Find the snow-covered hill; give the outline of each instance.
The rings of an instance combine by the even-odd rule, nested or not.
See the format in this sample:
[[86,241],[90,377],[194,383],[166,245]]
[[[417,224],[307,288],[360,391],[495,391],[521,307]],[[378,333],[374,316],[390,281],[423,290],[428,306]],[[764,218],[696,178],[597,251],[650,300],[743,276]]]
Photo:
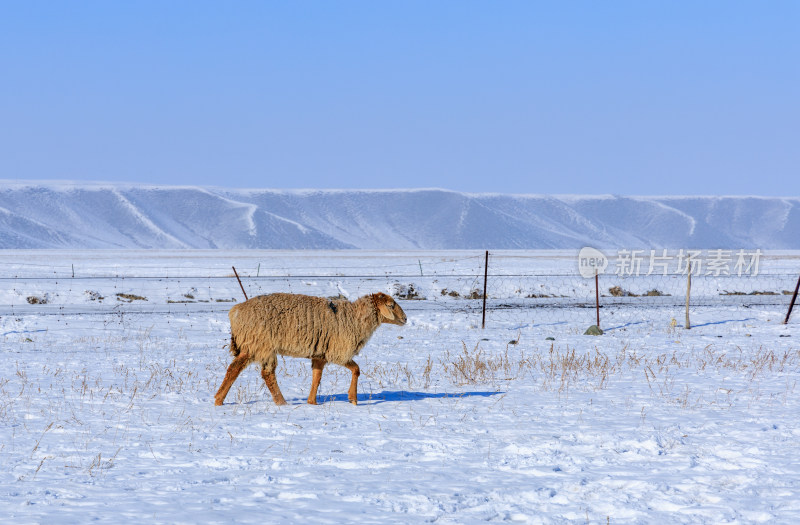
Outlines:
[[736,197],[651,197],[470,194],[434,189],[404,190],[237,190],[220,188],[153,186],[106,183],[8,182],[0,182],[0,248],[227,248],[331,249],[344,248],[383,249],[568,249],[591,245],[600,248],[723,248],[800,249],[800,198]]

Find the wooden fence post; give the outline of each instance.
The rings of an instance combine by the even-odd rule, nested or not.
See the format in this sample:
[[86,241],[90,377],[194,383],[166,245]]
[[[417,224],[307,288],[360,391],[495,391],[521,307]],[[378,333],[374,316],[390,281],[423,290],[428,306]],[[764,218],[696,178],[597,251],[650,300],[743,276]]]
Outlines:
[[239,283],[241,289],[245,297],[246,302],[248,299],[246,292],[239,277],[238,273],[235,268],[236,267],[232,267],[233,270],[237,280]]
[[800,277],[798,277],[797,285],[796,286],[794,292],[792,296],[791,304],[790,304],[783,324],[788,324],[789,319],[791,314],[798,294],[798,290],[800,289]]

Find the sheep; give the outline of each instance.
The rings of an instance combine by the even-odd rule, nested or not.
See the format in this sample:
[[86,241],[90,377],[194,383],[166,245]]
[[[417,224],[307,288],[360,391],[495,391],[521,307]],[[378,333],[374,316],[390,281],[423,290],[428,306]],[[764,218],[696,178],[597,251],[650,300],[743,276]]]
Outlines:
[[357,385],[360,369],[353,359],[365,345],[381,323],[405,325],[407,321],[406,313],[389,295],[382,293],[366,295],[352,302],[345,300],[336,300],[297,294],[275,293],[255,297],[234,306],[229,312],[231,328],[230,352],[234,357],[215,396],[215,405],[222,405],[229,390],[241,371],[254,361],[261,364],[261,374],[276,404],[286,404],[276,379],[277,354],[293,357],[309,358],[312,362],[312,384],[307,403],[316,404],[316,395],[325,363],[334,363],[348,368],[353,373],[347,399],[353,404],[357,404]]

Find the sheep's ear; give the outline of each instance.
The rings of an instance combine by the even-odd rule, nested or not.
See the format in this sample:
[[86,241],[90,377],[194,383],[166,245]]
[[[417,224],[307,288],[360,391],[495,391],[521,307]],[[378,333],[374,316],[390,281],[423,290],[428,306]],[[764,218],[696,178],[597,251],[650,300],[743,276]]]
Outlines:
[[394,320],[395,316],[387,306],[386,303],[386,297],[384,294],[380,294],[377,299],[377,303],[378,309],[382,316],[388,320]]

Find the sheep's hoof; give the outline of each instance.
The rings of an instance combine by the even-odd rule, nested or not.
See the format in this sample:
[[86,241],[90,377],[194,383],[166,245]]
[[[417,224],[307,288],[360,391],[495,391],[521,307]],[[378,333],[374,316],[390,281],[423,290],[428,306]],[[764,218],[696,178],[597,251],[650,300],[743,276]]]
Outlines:
[[316,399],[313,399],[309,398],[307,402],[311,405],[317,405]]
[[349,399],[349,402],[354,405],[355,405],[359,404],[357,403],[357,399]]
[[219,406],[223,405],[223,401],[225,400],[215,398],[215,406]]

